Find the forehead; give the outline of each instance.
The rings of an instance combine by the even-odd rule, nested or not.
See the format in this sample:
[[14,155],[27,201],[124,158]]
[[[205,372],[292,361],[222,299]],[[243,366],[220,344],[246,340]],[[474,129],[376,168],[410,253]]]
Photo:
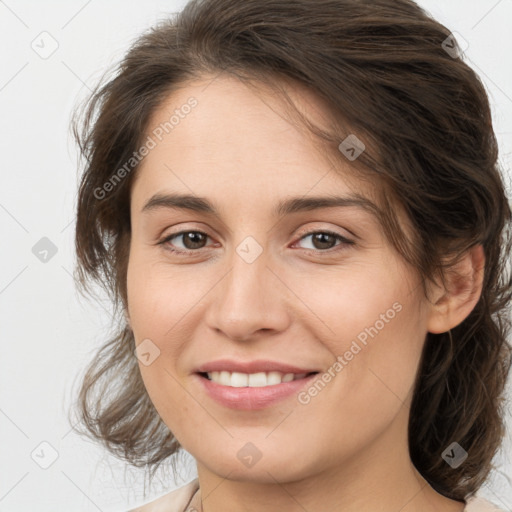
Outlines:
[[[220,197],[236,196],[243,200],[275,194],[306,195],[311,192],[352,191],[369,196],[371,192],[370,184],[357,182],[348,162],[344,163],[340,157],[337,166],[307,128],[291,118],[283,100],[264,84],[248,85],[230,74],[203,78],[189,82],[170,94],[153,113],[146,128],[146,137],[153,139],[154,145],[140,165],[134,187],[146,195],[164,186],[207,196],[214,188]],[[298,109],[312,122],[324,129],[329,129],[329,113],[325,104],[302,85],[286,82],[286,91]]]

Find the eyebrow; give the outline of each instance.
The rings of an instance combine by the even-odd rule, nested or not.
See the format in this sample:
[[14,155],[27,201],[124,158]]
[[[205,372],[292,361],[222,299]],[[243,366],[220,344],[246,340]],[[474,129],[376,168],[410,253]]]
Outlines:
[[[381,216],[381,211],[373,202],[366,198],[357,194],[343,196],[326,196],[304,197],[294,197],[282,200],[274,207],[272,213],[276,216],[283,216],[304,211],[310,211],[323,208],[344,207],[356,207],[369,212],[380,220]],[[176,193],[164,194],[157,194],[154,195],[146,202],[141,211],[142,213],[162,209],[182,209],[204,213],[220,217],[219,212],[212,202],[205,198],[196,196],[189,194],[178,194]]]

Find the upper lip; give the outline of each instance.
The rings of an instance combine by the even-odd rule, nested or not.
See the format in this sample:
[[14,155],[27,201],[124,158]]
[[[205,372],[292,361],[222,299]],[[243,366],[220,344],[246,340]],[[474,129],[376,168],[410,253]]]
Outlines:
[[196,369],[196,373],[207,373],[215,371],[220,371],[237,372],[251,374],[255,373],[277,371],[285,374],[289,373],[298,374],[317,372],[317,369],[296,366],[276,361],[266,360],[237,361],[226,359],[221,359],[203,364]]

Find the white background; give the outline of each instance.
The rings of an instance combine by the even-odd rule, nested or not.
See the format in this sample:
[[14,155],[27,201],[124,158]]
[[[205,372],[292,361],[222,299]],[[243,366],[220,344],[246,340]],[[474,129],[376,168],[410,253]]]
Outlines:
[[[36,511],[124,511],[142,501],[143,472],[126,467],[94,444],[74,434],[66,418],[76,379],[96,349],[108,336],[110,322],[108,302],[89,303],[77,295],[71,275],[74,263],[73,245],[74,213],[77,183],[77,152],[69,131],[70,114],[77,101],[89,93],[103,72],[118,61],[136,36],[166,14],[180,10],[185,1],[46,1],[0,0],[0,139],[1,143],[0,202],[0,326],[1,346],[0,369],[0,512]],[[512,117],[512,35],[510,31],[512,0],[423,0],[418,3],[470,44],[465,53],[468,62],[481,75],[490,95],[503,168],[511,175]],[[512,480],[504,475],[512,475],[511,428],[497,463],[499,470],[481,492],[504,509],[512,510]],[[177,482],[161,473],[145,502],[195,477],[191,459]],[[57,246],[57,253],[45,264],[35,257],[31,248],[43,237],[47,237]],[[44,441],[52,445],[59,457],[48,469],[41,469],[30,456],[34,449],[48,457],[51,449],[38,446]],[[31,48],[45,36],[45,49],[58,44],[56,51],[45,60]]]

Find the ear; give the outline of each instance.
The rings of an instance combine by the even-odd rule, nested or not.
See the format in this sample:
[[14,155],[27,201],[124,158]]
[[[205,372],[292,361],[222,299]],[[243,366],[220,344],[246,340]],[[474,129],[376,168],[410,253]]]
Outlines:
[[446,286],[438,283],[431,292],[431,300],[428,317],[427,330],[432,333],[441,333],[446,332],[460,324],[469,315],[476,305],[480,297],[482,289],[485,263],[485,257],[482,245],[477,245],[467,251],[459,262],[446,271]]

